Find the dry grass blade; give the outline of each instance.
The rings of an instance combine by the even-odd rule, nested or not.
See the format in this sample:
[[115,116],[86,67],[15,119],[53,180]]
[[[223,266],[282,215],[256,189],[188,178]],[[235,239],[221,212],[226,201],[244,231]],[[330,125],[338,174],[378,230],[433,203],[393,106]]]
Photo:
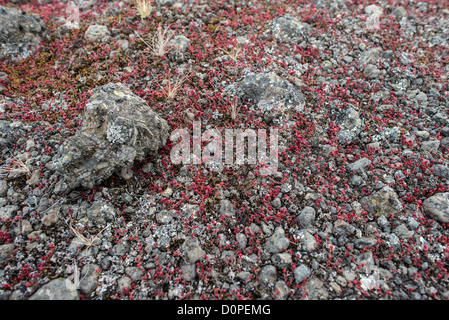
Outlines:
[[163,30],[161,26],[159,25],[157,30],[156,35],[153,39],[153,43],[152,50],[154,54],[161,57],[161,56],[165,56],[165,55],[168,51],[169,46],[169,42],[173,36],[173,33],[168,31],[170,31],[168,27]]
[[28,156],[25,162],[25,163],[21,160],[17,159],[14,155],[11,160],[11,165],[3,165],[0,169],[0,174],[7,173],[18,174],[22,174],[24,173],[28,175],[31,175],[31,171],[27,164],[28,162]]
[[237,46],[237,47],[234,48],[230,50],[218,49],[220,50],[227,54],[234,62],[237,62],[238,59],[241,55],[241,48]]
[[182,84],[182,81],[178,81],[173,84],[170,81],[165,88],[166,95],[167,99],[173,99],[178,91]]
[[[87,273],[86,272],[82,278],[81,277],[81,270],[79,269],[75,259],[73,266],[73,283],[68,277],[66,280],[68,285],[73,286],[74,289],[79,290],[80,288],[81,281],[86,277]],[[90,261],[87,266],[89,267],[90,263]]]
[[135,0],[135,7],[138,13],[142,20],[146,18],[151,14],[153,6],[152,5],[151,1],[147,0]]
[[172,99],[175,97],[179,90],[182,86],[186,79],[188,75],[185,75],[180,78],[177,79],[174,83],[170,82],[169,81],[164,89],[164,90],[166,94],[166,98],[168,99]]
[[175,33],[170,30],[168,26],[164,29],[159,25],[158,24],[158,28],[150,43],[149,43],[143,39],[140,35],[137,35],[148,47],[153,54],[157,56],[162,57],[168,52],[170,47],[169,43]]
[[95,241],[100,239],[98,236],[108,227],[103,228],[97,235],[93,236],[85,237],[80,231],[76,229],[70,224],[69,226],[72,231],[83,243],[86,247],[85,251],[88,251],[92,246],[96,246]]

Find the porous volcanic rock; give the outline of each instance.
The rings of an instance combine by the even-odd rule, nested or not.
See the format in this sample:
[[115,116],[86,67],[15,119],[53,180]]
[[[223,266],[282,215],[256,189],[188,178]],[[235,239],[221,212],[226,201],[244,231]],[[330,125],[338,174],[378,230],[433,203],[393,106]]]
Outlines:
[[38,16],[28,15],[16,9],[0,6],[0,58],[6,57],[13,60],[25,58],[30,55],[41,40],[43,40],[47,33],[47,28],[40,20]]
[[111,83],[95,89],[93,94],[86,106],[83,122],[80,130],[64,142],[58,153],[52,160],[55,168],[64,178],[67,188],[71,189],[81,186],[90,188],[110,177],[114,172],[124,179],[130,179],[132,175],[131,168],[135,160],[140,161],[150,154],[154,154],[165,145],[169,135],[167,122],[156,114],[143,99],[134,94],[128,87],[119,83]]
[[250,72],[240,79],[238,83],[238,87],[230,86],[225,90],[228,94],[237,96],[244,100],[250,100],[256,104],[258,108],[264,111],[270,111],[274,109],[281,109],[285,110],[293,108],[299,112],[303,110],[305,105],[305,96],[295,86],[275,73],[273,72],[264,72],[258,73]]
[[423,203],[423,207],[424,211],[428,213],[432,219],[436,220],[443,223],[449,223],[449,192],[439,193],[432,196],[426,199]]

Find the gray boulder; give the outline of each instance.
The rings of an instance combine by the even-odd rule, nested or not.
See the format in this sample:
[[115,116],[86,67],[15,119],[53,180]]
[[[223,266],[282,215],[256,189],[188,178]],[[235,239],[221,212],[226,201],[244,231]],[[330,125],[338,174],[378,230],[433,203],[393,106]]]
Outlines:
[[309,24],[302,22],[295,18],[288,15],[275,18],[269,27],[273,35],[277,40],[287,42],[299,42],[306,39],[304,38],[310,35],[313,29]]
[[347,167],[349,171],[353,171],[357,173],[361,173],[365,171],[371,164],[373,162],[367,158],[362,158],[348,165],[347,166]]
[[282,252],[289,247],[289,240],[285,235],[285,233],[282,227],[277,227],[271,237],[269,237],[265,243],[264,247],[268,252],[273,253],[278,253]]
[[53,280],[42,287],[33,294],[29,299],[30,300],[80,300],[79,294],[75,286],[67,279],[62,278],[58,278]]
[[181,249],[187,262],[190,263],[194,263],[198,261],[203,260],[205,257],[206,253],[201,247],[197,238],[189,238],[185,240],[181,247]]
[[226,199],[220,201],[220,215],[223,217],[235,217],[235,209],[231,201]]
[[10,243],[8,244],[6,244],[0,245],[0,264],[4,264],[3,263],[8,261],[10,255],[14,249],[15,248],[14,244]]
[[423,203],[423,210],[428,213],[431,218],[439,222],[444,223],[449,223],[449,191],[444,193],[439,193],[432,196],[426,199]]
[[160,6],[172,6],[175,2],[175,0],[156,0],[156,4]]
[[7,181],[3,180],[0,180],[0,196],[2,197],[6,195],[7,193],[8,188]]
[[87,39],[93,41],[98,41],[111,34],[107,27],[106,26],[98,25],[92,25],[86,30],[85,37]]
[[225,93],[236,96],[244,100],[250,100],[254,102],[258,108],[264,111],[270,111],[274,109],[281,109],[281,107],[285,110],[293,108],[299,112],[303,111],[305,104],[305,98],[301,92],[291,83],[272,72],[266,72],[256,73],[250,72],[240,79],[237,87],[232,86],[225,88]]
[[296,283],[301,283],[305,280],[311,275],[311,271],[310,270],[306,265],[302,264],[299,267],[295,268],[294,272],[294,276]]
[[437,164],[433,166],[434,174],[434,175],[439,177],[442,178],[448,179],[449,177],[449,167],[446,165]]
[[173,38],[170,42],[171,45],[176,49],[180,51],[184,51],[188,49],[190,45],[191,41],[186,37],[182,35],[177,35],[173,37]]
[[379,61],[380,60],[386,56],[384,55],[386,55],[381,47],[374,47],[367,50],[360,56],[359,61],[362,66],[365,65],[371,64],[376,65]]
[[328,299],[329,294],[324,285],[323,281],[318,278],[319,277],[313,276],[309,278],[305,286],[304,285],[304,290],[308,300],[324,300]]
[[316,212],[314,208],[309,206],[307,206],[303,208],[300,213],[297,217],[297,222],[299,226],[304,227],[308,227],[314,223],[315,217]]
[[99,272],[96,270],[100,270],[100,266],[95,264],[89,265],[91,264],[84,266],[81,275],[81,280],[79,285],[79,289],[82,294],[86,297],[90,297],[91,295],[95,290],[96,289],[99,276]]
[[421,150],[424,151],[426,151],[432,153],[438,152],[437,151],[440,145],[440,141],[438,140],[433,140],[429,141],[426,141],[422,142],[421,146]]
[[394,190],[388,186],[386,186],[369,196],[363,198],[360,202],[363,207],[367,207],[367,211],[375,216],[382,215],[396,214],[402,211],[402,205],[398,198],[398,196]]
[[113,221],[115,214],[115,208],[111,203],[107,202],[99,201],[95,201],[91,207],[87,209],[86,215],[91,225],[99,227],[103,227],[107,225],[108,222]]
[[297,238],[299,239],[297,249],[298,251],[302,251],[311,252],[315,249],[316,245],[317,242],[315,238],[311,233],[306,230],[308,229],[301,229],[297,234]]
[[347,144],[355,142],[362,129],[363,122],[358,111],[350,106],[344,109],[340,109],[334,113],[335,118],[335,122],[341,129],[337,134],[338,141],[342,144]]
[[19,207],[15,205],[7,205],[1,208],[0,209],[0,219],[4,220],[7,219],[13,219],[16,213],[19,209]]
[[44,39],[47,35],[48,30],[38,16],[34,15],[27,15],[13,8],[9,8],[0,6],[0,58],[5,57],[14,60],[25,58],[32,54],[39,42]]
[[277,277],[276,268],[272,265],[267,265],[263,267],[262,267],[259,274],[259,281],[261,285],[267,287],[272,286],[276,283]]
[[[86,106],[84,114],[84,119],[80,130],[75,135],[68,138],[60,148],[59,152],[53,159],[53,166],[58,173],[64,177],[65,189],[72,189],[80,186],[91,188],[116,173],[123,179],[130,179],[132,175],[132,168],[134,161],[140,161],[150,154],[154,154],[165,145],[169,135],[169,130],[167,122],[156,114],[143,99],[134,94],[128,87],[119,83],[111,83],[94,89],[93,94]],[[64,191],[63,187],[60,192]]]

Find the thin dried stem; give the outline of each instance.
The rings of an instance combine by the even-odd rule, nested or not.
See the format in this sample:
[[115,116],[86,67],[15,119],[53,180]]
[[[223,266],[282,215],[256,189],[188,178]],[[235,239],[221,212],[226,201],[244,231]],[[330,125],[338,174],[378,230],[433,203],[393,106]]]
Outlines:
[[149,43],[143,39],[140,35],[137,35],[148,47],[153,54],[157,56],[162,57],[169,51],[170,47],[169,43],[172,38],[174,34],[167,26],[165,29],[162,29],[161,25],[158,25],[158,29],[157,29],[156,33],[151,40],[151,43]]
[[169,99],[173,99],[176,95],[184,83],[188,75],[188,73],[180,78],[177,79],[174,83],[170,82],[169,81],[167,85],[164,89],[166,93],[166,98]]
[[230,50],[218,49],[220,50],[227,54],[234,62],[237,62],[238,59],[241,55],[241,49],[238,45],[237,47],[233,48]]
[[[76,261],[77,260],[74,260],[73,269],[73,282],[68,278],[66,281],[68,280],[71,285],[76,289],[80,289],[80,284],[84,279],[87,275],[87,271],[82,278],[80,277],[81,273],[81,271],[78,267]],[[90,261],[87,266],[88,268],[90,264]]]
[[86,247],[85,251],[88,251],[92,246],[96,246],[95,243],[95,241],[101,239],[98,237],[107,227],[104,228],[96,235],[92,237],[92,236],[85,237],[80,231],[76,229],[70,224],[69,226],[72,231],[83,243]]
[[167,99],[173,99],[181,86],[183,82],[182,81],[178,81],[173,84],[170,82],[169,81],[165,89]]
[[27,159],[24,164],[24,162],[18,159],[14,156],[13,156],[11,160],[11,165],[7,166],[8,165],[3,165],[0,169],[0,174],[6,173],[21,174],[26,173],[24,174],[31,175],[31,171],[28,166],[28,157],[27,155]]

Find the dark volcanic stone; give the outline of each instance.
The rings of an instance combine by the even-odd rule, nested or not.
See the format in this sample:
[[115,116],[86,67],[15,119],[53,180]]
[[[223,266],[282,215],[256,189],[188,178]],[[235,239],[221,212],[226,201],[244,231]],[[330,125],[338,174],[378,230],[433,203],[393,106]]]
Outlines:
[[25,58],[30,55],[39,43],[46,35],[47,29],[38,17],[27,15],[13,8],[7,8],[0,5],[0,57],[6,57],[15,60]]
[[143,99],[134,94],[129,88],[119,83],[111,83],[95,89],[92,96],[86,106],[83,123],[80,132],[66,140],[53,160],[56,170],[63,176],[68,188],[72,189],[80,186],[91,188],[116,173],[123,179],[130,179],[132,175],[131,167],[135,161],[140,161],[150,154],[154,154],[165,145],[169,135],[167,122],[156,114]]

